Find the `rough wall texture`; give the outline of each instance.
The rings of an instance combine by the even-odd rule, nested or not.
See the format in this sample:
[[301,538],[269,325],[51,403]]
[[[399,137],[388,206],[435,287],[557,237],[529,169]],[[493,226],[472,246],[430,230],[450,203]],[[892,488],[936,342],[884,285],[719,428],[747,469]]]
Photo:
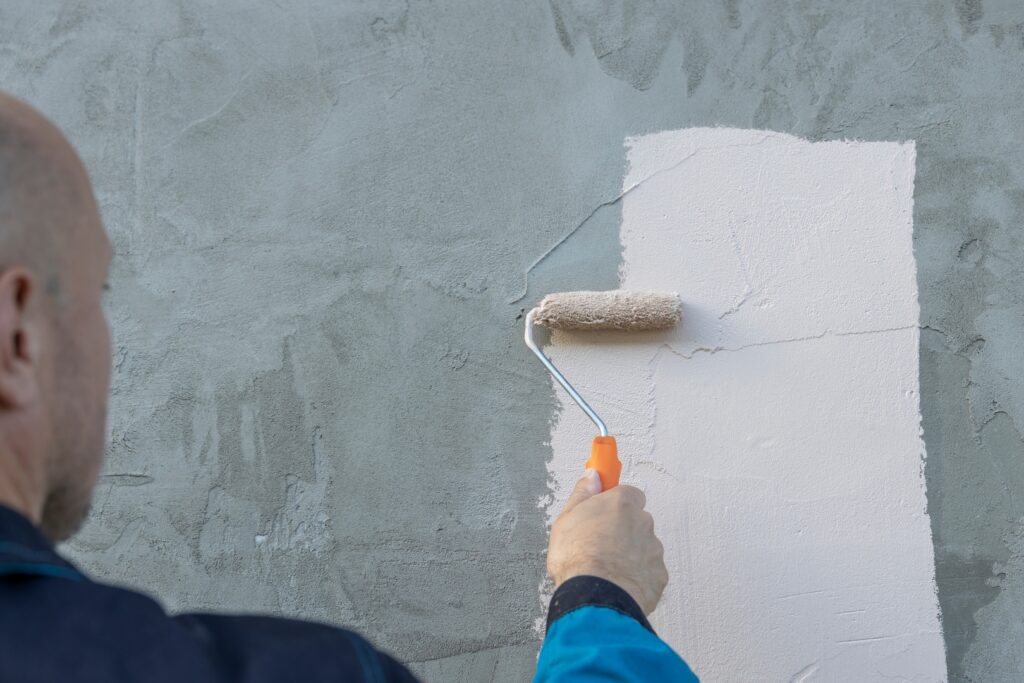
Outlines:
[[91,523],[69,550],[83,566],[111,580],[148,587],[173,607],[263,610],[349,622],[435,679],[521,680],[532,665],[544,536],[548,420],[554,405],[546,377],[519,343],[517,315],[545,289],[611,286],[617,281],[622,145],[625,136],[698,125],[768,128],[814,139],[916,140],[915,229],[922,313],[922,396],[930,507],[950,672],[953,680],[1020,681],[1024,598],[1024,353],[1024,243],[1024,7],[1012,0],[798,1],[561,0],[518,2],[159,0],[128,2],[9,0],[0,5],[0,85],[46,110],[70,134],[91,169],[117,251],[110,308],[117,338],[109,460]]

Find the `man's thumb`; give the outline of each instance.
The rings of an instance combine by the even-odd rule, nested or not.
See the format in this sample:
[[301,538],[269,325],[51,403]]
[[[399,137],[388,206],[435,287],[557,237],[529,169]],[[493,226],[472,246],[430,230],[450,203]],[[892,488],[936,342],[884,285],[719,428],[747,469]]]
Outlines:
[[600,477],[596,469],[587,468],[581,479],[577,482],[563,510],[563,514],[568,512],[574,507],[602,491],[602,485]]

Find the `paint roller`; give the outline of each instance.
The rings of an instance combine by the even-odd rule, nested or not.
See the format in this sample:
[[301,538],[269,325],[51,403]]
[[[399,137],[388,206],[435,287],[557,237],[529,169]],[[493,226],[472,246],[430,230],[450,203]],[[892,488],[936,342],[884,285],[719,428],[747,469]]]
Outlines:
[[618,458],[615,438],[610,435],[604,422],[535,343],[533,334],[535,324],[554,330],[568,330],[587,331],[610,330],[631,332],[668,329],[677,325],[682,318],[680,297],[676,294],[656,291],[614,290],[599,292],[585,291],[554,293],[547,296],[527,314],[525,322],[525,343],[541,361],[551,374],[597,427],[600,433],[593,440],[586,467],[598,470],[604,491],[618,485],[622,466]]

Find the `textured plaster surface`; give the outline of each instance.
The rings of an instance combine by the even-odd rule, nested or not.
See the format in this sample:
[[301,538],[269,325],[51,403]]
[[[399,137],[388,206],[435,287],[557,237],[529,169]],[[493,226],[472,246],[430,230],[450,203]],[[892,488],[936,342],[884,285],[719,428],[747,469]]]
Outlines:
[[[913,143],[808,142],[791,136],[756,130],[695,128],[630,138],[621,234],[623,245],[622,288],[675,290],[683,295],[683,325],[663,333],[556,332],[549,348],[553,359],[576,383],[618,437],[626,481],[645,491],[673,580],[652,620],[660,635],[688,657],[701,679],[713,681],[857,680],[946,681],[946,672],[925,491],[918,388],[918,302],[912,242]],[[595,428],[568,397],[551,434],[557,510],[579,476],[582,454]]]
[[1024,395],[1024,243],[1024,7],[1011,0],[744,1],[568,0],[518,2],[153,0],[148,2],[8,0],[0,5],[0,85],[44,109],[70,134],[91,169],[117,251],[110,305],[117,340],[109,460],[91,524],[69,551],[88,569],[109,579],[149,588],[173,607],[263,610],[349,622],[437,679],[522,680],[533,666],[545,516],[535,501],[547,491],[548,421],[556,401],[542,369],[520,344],[517,315],[548,290],[613,287],[617,280],[623,138],[669,129],[717,125],[785,131],[807,139],[915,140],[917,153],[914,223],[921,311],[921,395],[938,588],[951,680],[1021,681],[1023,591]]

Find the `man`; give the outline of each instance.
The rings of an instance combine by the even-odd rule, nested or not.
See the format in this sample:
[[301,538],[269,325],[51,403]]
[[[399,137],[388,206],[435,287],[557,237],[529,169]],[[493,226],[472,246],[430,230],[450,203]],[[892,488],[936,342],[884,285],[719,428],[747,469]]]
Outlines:
[[[94,583],[56,554],[52,544],[73,535],[85,517],[102,462],[111,356],[109,332],[101,304],[111,253],[87,175],[75,153],[57,129],[27,105],[0,94],[0,681],[192,681],[413,681],[412,675],[400,664],[354,633],[324,625],[275,618],[209,615],[167,616],[158,604],[142,594]],[[685,663],[655,636],[645,618],[656,606],[668,577],[642,492],[627,485],[602,493],[597,475],[590,471],[580,480],[552,531],[547,564],[556,585],[536,680],[694,681]]]

